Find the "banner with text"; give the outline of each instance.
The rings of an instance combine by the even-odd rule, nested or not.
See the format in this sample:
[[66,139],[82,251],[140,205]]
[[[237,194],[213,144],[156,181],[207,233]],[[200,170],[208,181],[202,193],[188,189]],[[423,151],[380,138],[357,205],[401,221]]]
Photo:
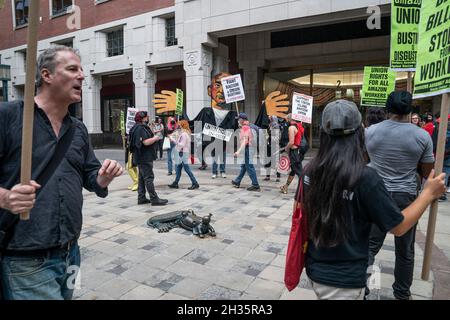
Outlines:
[[137,111],[139,111],[135,108],[129,108],[127,109],[126,126],[126,134],[129,134],[130,129],[134,126],[135,122],[135,117]]
[[388,95],[395,90],[395,83],[396,79],[395,72],[390,71],[388,67],[376,67],[366,66],[364,69],[364,80],[362,89],[361,94],[361,105],[367,106],[380,107],[385,107]]
[[390,57],[390,64],[391,70],[398,71],[415,71],[416,66],[418,37],[420,13],[422,0],[393,0],[391,3],[391,34]]
[[312,122],[313,97],[295,92],[293,93],[292,110],[292,118],[295,120],[311,124]]
[[231,103],[239,101],[245,100],[245,94],[240,74],[236,74],[238,75],[233,75],[228,77],[222,78],[221,81],[225,97],[226,103]]
[[203,131],[203,134],[213,137],[220,140],[225,140],[223,141],[229,142],[233,134],[233,130],[228,130],[206,123],[205,123]]
[[446,0],[428,0],[423,2],[422,6],[419,30],[418,56],[415,79],[414,94],[414,99],[438,95],[450,92],[450,1]]

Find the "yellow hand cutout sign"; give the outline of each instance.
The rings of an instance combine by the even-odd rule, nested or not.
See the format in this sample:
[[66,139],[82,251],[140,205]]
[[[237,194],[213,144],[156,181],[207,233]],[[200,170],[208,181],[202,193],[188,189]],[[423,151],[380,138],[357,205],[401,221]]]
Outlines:
[[152,100],[157,114],[159,114],[167,112],[174,112],[176,109],[176,93],[171,91],[166,90],[162,90],[160,94],[155,94],[155,99]]
[[285,100],[288,98],[288,94],[283,94],[282,95],[280,91],[275,91],[271,93],[266,97],[265,101],[266,111],[268,116],[275,116],[283,118],[285,118],[289,108],[288,109],[289,101]]

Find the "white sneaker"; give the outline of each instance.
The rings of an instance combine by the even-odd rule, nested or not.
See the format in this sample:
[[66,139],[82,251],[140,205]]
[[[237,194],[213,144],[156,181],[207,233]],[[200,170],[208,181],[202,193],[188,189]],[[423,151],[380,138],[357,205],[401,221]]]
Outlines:
[[221,173],[221,177],[223,178],[227,178],[226,174],[225,173]]
[[446,193],[450,193],[450,187],[448,187]]
[[216,179],[217,175],[215,174],[214,173],[211,177],[212,179]]

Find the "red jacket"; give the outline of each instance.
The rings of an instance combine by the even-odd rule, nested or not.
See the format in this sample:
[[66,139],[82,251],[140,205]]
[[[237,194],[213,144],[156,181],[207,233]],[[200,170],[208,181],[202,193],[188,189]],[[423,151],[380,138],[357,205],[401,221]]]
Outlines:
[[433,122],[430,122],[424,125],[423,129],[428,132],[430,136],[432,136],[434,131],[434,126]]

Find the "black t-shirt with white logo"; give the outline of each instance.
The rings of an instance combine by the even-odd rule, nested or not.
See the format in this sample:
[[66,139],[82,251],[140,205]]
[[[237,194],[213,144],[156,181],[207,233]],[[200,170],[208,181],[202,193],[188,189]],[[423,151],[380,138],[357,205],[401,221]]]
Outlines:
[[[341,288],[361,288],[366,286],[366,274],[368,266],[369,238],[372,223],[376,224],[382,231],[388,232],[402,222],[404,218],[400,210],[394,202],[384,185],[383,181],[373,168],[366,167],[358,183],[353,191],[347,191],[342,195],[346,201],[345,209],[351,222],[347,241],[331,248],[316,247],[309,240],[305,266],[308,277],[315,282],[326,285]],[[304,190],[308,189],[308,177],[304,177]]]

